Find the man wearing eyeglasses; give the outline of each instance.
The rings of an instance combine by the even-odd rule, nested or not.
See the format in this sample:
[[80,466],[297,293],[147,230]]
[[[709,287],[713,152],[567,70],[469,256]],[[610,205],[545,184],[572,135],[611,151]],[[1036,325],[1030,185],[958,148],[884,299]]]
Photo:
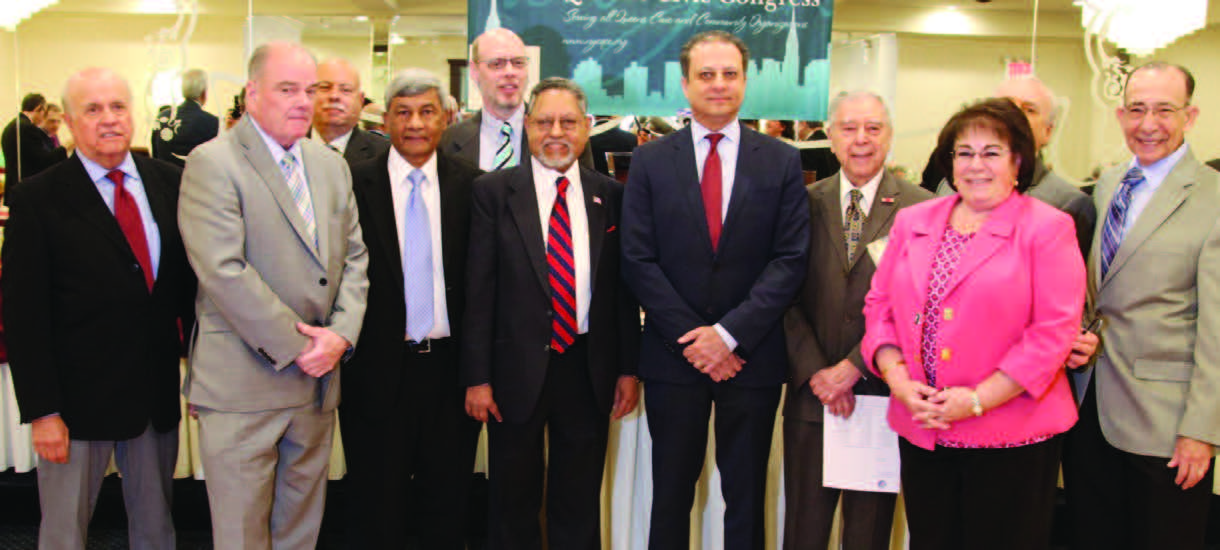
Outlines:
[[516,167],[486,174],[475,180],[467,260],[465,334],[461,343],[461,383],[466,386],[467,414],[489,426],[489,547],[503,550],[541,548],[539,515],[545,486],[547,538],[550,549],[600,549],[600,499],[609,424],[634,410],[639,392],[635,376],[640,334],[638,306],[620,278],[620,219],[623,185],[576,163],[577,153],[586,145],[590,126],[584,92],[569,79],[547,78],[531,91],[531,113],[526,117],[531,155]]
[[1127,79],[1122,106],[1115,111],[1133,159],[1099,179],[1094,198],[1100,217],[1089,260],[1089,290],[1093,316],[1104,320],[1093,380],[1085,393],[1076,432],[1078,454],[1074,459],[1086,465],[1067,484],[1074,548],[1203,549],[1213,482],[1212,459],[1215,444],[1220,444],[1220,340],[1220,217],[1216,216],[1220,192],[1220,175],[1199,162],[1183,138],[1198,116],[1198,107],[1191,105],[1195,79],[1185,68],[1156,61],[1137,68]]
[[357,128],[364,102],[364,95],[361,89],[359,74],[353,66],[344,59],[334,58],[318,64],[318,81],[314,97],[313,138],[343,156],[350,166],[361,161],[370,160],[388,151],[391,142],[381,137]]
[[[503,27],[484,32],[472,43],[470,65],[471,75],[479,90],[484,107],[474,115],[450,127],[441,139],[440,151],[460,157],[486,171],[493,171],[517,166],[521,161],[523,152],[528,155],[524,97],[529,78],[529,60],[524,42],[513,32]],[[577,152],[581,167],[593,169],[591,151],[582,144],[583,150]]]

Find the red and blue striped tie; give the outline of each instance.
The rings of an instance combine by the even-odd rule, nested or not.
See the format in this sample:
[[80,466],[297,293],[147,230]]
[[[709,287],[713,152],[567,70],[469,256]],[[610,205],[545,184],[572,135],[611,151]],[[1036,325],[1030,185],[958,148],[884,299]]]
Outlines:
[[566,197],[569,181],[565,176],[557,179],[557,193],[549,221],[547,244],[547,253],[549,269],[549,283],[552,304],[552,335],[550,345],[555,352],[562,353],[574,342],[577,332],[574,259],[570,218]]

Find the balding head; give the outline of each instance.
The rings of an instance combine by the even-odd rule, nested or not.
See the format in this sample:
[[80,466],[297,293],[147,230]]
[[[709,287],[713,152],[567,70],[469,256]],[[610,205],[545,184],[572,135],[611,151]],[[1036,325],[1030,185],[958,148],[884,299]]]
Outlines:
[[1018,77],[1005,80],[996,88],[995,97],[1004,97],[1013,101],[1025,114],[1033,132],[1036,147],[1039,151],[1049,143],[1058,117],[1058,112],[1053,92],[1041,81],[1035,77]]
[[364,100],[358,71],[345,59],[333,58],[319,64],[317,74],[318,80],[317,89],[314,99],[314,126],[324,140],[329,142],[350,132],[358,123]]
[[63,91],[64,119],[75,140],[78,153],[106,168],[115,168],[125,159],[129,152],[132,136],[131,92],[127,81],[112,70],[104,68],[87,68],[73,75],[68,80]]
[[311,54],[298,44],[282,42],[260,45],[252,55],[249,66],[249,81],[246,87],[246,111],[265,133],[283,147],[289,148],[299,139],[305,136],[312,121],[314,91],[317,79],[316,64]]
[[506,120],[521,107],[528,78],[528,60],[524,43],[517,35],[508,29],[499,28],[486,31],[473,42],[471,62],[473,66],[471,74],[479,89],[485,109],[501,120]]

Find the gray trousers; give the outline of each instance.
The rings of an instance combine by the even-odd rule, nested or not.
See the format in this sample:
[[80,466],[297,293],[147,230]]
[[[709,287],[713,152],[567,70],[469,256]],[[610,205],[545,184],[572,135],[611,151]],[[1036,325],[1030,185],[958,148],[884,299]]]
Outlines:
[[314,548],[317,542],[324,508],[329,461],[332,447],[335,413],[309,406],[249,413],[216,411],[199,407],[200,445],[211,512],[214,549],[219,550],[297,550]]
[[97,441],[69,440],[69,461],[63,465],[40,460],[37,472],[41,517],[38,548],[42,550],[84,550],[88,527],[112,453],[122,477],[123,496],[128,518],[129,547],[133,550],[175,549],[175,532],[171,516],[172,496],[172,482],[178,451],[178,429],[159,434],[150,425],[141,435],[133,439],[118,441]]

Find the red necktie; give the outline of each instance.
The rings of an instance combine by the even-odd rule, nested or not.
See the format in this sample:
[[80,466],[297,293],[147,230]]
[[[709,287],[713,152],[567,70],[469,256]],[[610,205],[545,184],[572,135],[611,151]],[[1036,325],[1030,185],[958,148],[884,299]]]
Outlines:
[[575,293],[575,278],[573,244],[569,210],[566,201],[566,192],[570,182],[566,177],[560,177],[557,182],[557,195],[553,206],[548,228],[547,250],[549,270],[548,280],[551,292],[552,310],[552,335],[550,347],[558,353],[563,353],[575,340],[578,330]]
[[710,142],[710,150],[705,160],[701,183],[702,198],[713,251],[717,249],[722,227],[721,211],[722,207],[722,174],[720,158],[717,151],[717,145],[724,135],[719,133],[711,133],[706,136]]
[[107,176],[115,184],[114,201],[114,215],[132,250],[143,272],[148,290],[152,291],[154,283],[154,275],[149,250],[142,220],[138,207],[133,197],[124,187],[124,173],[119,170],[111,170]]

